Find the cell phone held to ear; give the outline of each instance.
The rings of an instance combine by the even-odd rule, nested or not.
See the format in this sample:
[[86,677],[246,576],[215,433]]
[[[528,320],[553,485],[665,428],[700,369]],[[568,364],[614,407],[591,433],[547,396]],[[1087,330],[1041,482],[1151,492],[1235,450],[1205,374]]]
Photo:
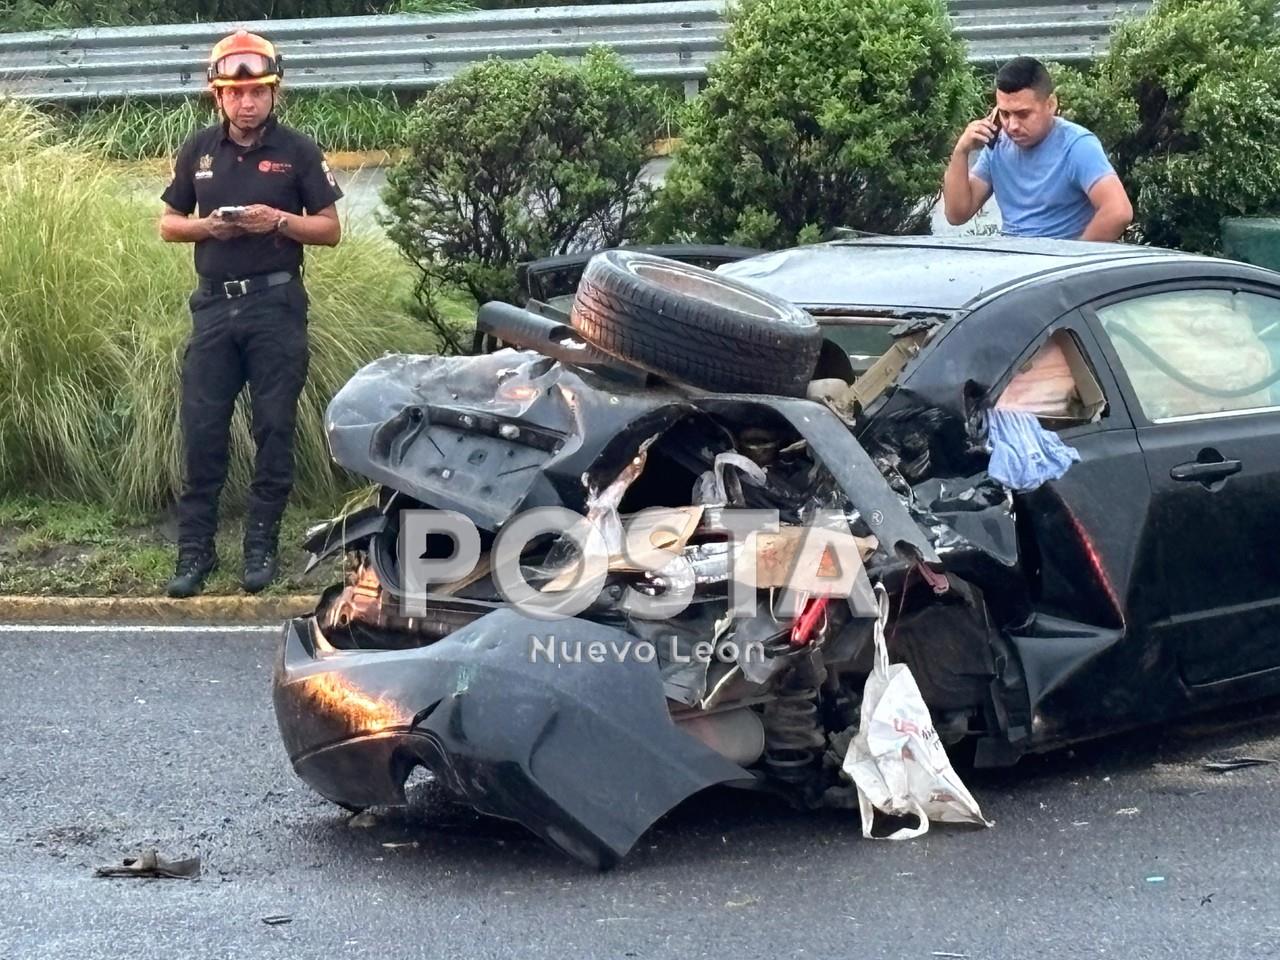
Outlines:
[[987,118],[994,125],[995,131],[988,141],[987,146],[993,149],[999,139],[1002,126],[1002,122],[1000,113],[998,108],[992,110],[991,115]]
[[213,212],[213,216],[226,221],[233,221],[239,219],[245,212],[247,208],[243,206],[222,206],[217,208]]

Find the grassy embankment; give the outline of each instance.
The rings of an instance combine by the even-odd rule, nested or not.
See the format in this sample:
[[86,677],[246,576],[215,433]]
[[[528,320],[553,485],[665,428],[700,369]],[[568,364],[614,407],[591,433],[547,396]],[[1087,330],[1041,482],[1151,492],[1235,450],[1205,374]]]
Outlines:
[[[29,108],[0,100],[0,365],[7,375],[0,379],[0,592],[105,594],[159,592],[170,561],[165,514],[181,481],[178,417],[179,366],[189,324],[185,303],[193,278],[189,247],[160,243],[156,233],[156,202],[140,198],[100,149],[82,140],[68,140],[56,124]],[[357,368],[389,350],[431,351],[430,334],[402,309],[413,283],[413,271],[375,231],[352,231],[338,248],[308,252],[312,350],[311,376],[301,402],[297,454],[298,490],[284,536],[294,541],[307,522],[330,514],[353,489],[354,479],[335,470],[329,461],[321,424],[328,400]],[[242,404],[233,424],[233,457],[223,513],[234,516],[251,474],[252,447],[246,405]],[[228,569],[239,567],[238,533],[230,524],[221,551]],[[214,589],[231,589],[235,581],[224,573]]]

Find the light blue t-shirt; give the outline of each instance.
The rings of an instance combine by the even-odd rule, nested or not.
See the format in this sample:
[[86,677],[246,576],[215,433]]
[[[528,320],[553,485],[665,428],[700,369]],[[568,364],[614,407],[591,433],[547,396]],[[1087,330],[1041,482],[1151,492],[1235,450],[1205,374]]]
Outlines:
[[1007,235],[1078,239],[1095,213],[1086,193],[1101,179],[1114,171],[1097,137],[1087,129],[1057,116],[1050,134],[1034,147],[1022,149],[1002,131],[994,147],[983,148],[971,173],[991,185],[1002,216],[1002,232]]

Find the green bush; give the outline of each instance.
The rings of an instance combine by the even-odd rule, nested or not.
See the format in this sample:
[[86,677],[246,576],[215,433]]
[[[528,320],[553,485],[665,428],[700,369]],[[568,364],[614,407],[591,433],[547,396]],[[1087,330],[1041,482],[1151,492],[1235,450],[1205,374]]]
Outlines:
[[1214,253],[1220,247],[1220,220],[1227,216],[1247,216],[1280,212],[1280,29],[1272,0],[1158,0],[1149,15],[1120,26],[1113,35],[1108,54],[1088,74],[1057,70],[1064,113],[1098,133],[1134,202],[1136,238],[1151,244]]
[[[190,246],[160,242],[156,232],[159,200],[141,201],[100,156],[80,144],[61,142],[50,122],[32,109],[0,99],[0,368],[0,495],[27,492],[102,503],[121,510],[148,511],[163,507],[178,489],[181,477],[178,402],[180,360],[190,324],[185,301],[193,281]],[[386,241],[371,233],[349,233],[337,248],[309,251],[307,281],[311,297],[312,368],[300,409],[297,459],[299,500],[332,501],[347,481],[331,469],[323,429],[323,413],[329,399],[357,368],[388,350],[422,351],[433,345],[421,326],[402,313],[413,276]],[[243,405],[235,417],[230,503],[239,499],[249,479],[253,446]]]
[[518,299],[515,270],[518,261],[618,243],[640,229],[651,195],[639,178],[661,121],[655,90],[637,82],[613,53],[599,49],[589,51],[580,67],[545,54],[526,61],[489,60],[425,95],[409,123],[407,159],[391,173],[383,197],[389,211],[388,234],[419,268],[418,313],[456,349],[462,347],[462,335],[442,321],[437,300],[440,289],[463,288],[478,302]]
[[706,90],[684,119],[685,142],[670,170],[659,203],[657,230],[660,239],[692,238],[779,247],[814,239],[834,227],[844,226],[875,232],[918,232],[925,228],[955,134],[978,110],[976,82],[940,0],[752,0],[733,12],[724,55],[712,66]]

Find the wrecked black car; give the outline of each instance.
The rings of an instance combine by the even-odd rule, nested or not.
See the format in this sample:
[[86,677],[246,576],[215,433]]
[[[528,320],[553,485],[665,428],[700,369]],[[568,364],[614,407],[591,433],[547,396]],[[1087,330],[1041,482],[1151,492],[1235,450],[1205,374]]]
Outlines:
[[[295,771],[320,794],[350,809],[404,802],[404,781],[419,766],[480,811],[515,820],[571,855],[596,866],[612,865],[656,819],[694,792],[720,784],[775,791],[800,804],[830,803],[871,662],[877,589],[889,597],[884,633],[892,659],[909,665],[944,744],[968,747],[977,766],[1011,764],[1024,754],[1280,689],[1280,276],[1248,265],[1139,247],[1005,238],[845,240],[768,254],[695,249],[704,267],[624,249],[530,271],[528,306],[485,304],[477,320],[483,353],[468,357],[387,356],[360,371],[331,402],[326,427],[334,460],[380,486],[376,502],[319,528],[310,545],[317,557],[345,555],[347,578],[325,592],[314,615],[286,623],[274,683],[275,713]],[[692,601],[665,620],[635,616],[627,598],[660,598],[679,578],[612,555],[599,589],[576,614],[549,622],[508,601],[495,580],[494,544],[516,517],[536,507],[558,508],[608,527],[641,515],[659,516]],[[856,581],[845,597],[808,597],[787,612],[777,602],[798,550],[797,529],[834,510],[858,543]],[[480,560],[469,573],[411,600],[406,565],[459,549],[447,535],[403,542],[402,519],[417,510],[450,511],[476,527]],[[579,558],[565,538],[544,530],[518,557],[533,592],[547,592]],[[730,617],[729,559],[750,551],[757,575],[750,614]],[[726,525],[732,509],[773,510],[780,523],[773,534],[735,541]],[[565,650],[626,647],[649,642],[657,657],[565,663]],[[699,642],[737,639],[737,658],[689,656]]]

